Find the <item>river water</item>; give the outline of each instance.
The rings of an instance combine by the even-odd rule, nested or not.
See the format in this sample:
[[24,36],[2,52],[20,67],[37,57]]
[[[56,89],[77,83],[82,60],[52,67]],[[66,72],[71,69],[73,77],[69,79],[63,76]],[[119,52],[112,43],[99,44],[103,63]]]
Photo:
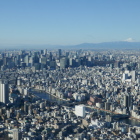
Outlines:
[[[52,96],[52,95],[41,91],[35,90],[31,91],[37,96],[43,99],[48,100],[53,102],[57,102],[58,104],[62,104],[68,102],[66,101],[65,101],[56,97]],[[127,118],[129,119],[121,119],[118,121],[123,122],[132,126],[140,126],[140,121],[139,121],[135,119],[131,119]],[[104,115],[106,113],[103,111],[97,111],[101,113],[100,114]],[[91,109],[87,108],[87,110],[94,111],[95,111],[95,109]]]
[[36,90],[32,90],[32,93],[41,98],[52,102],[57,102],[58,104],[62,104],[68,102],[66,101],[53,96],[52,95],[42,91]]

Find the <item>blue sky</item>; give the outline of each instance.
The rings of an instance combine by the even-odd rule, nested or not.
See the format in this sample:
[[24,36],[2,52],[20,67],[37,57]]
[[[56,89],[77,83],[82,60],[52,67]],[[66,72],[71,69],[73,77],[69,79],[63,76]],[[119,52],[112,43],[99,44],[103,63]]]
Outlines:
[[32,44],[37,44],[68,45],[84,43],[94,43],[116,41],[121,41],[123,40],[140,42],[140,16],[139,18],[140,10],[140,0],[0,0],[0,44],[7,45]]

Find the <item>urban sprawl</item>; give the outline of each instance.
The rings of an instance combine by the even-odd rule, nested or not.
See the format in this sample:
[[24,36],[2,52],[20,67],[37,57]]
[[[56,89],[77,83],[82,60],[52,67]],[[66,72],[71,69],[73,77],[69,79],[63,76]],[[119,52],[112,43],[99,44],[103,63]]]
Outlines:
[[140,50],[68,50],[46,50],[8,50],[0,51],[0,140],[104,140],[136,140],[140,139]]

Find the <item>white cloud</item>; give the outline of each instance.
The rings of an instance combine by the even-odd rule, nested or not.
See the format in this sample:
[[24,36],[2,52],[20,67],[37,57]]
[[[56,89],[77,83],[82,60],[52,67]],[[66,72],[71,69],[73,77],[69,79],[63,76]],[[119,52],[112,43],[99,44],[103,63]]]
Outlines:
[[134,42],[135,40],[132,38],[128,38],[122,41],[130,42]]

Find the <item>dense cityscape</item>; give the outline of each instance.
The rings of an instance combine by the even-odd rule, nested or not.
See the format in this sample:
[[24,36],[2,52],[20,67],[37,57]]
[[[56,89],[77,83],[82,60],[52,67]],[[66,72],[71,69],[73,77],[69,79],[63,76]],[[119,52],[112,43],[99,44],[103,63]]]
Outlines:
[[140,10],[140,0],[115,0],[44,0],[1,0],[0,3],[0,140],[140,140],[140,26],[140,20],[139,16]]
[[137,140],[140,136],[140,52],[137,50],[93,50],[88,51],[86,50],[73,50],[69,51],[60,49],[56,50],[49,50],[45,49],[40,51],[30,50],[18,50],[10,51],[6,50],[0,52],[0,130],[0,139],[3,140],[80,140],[98,140],[102,139],[109,140]]

